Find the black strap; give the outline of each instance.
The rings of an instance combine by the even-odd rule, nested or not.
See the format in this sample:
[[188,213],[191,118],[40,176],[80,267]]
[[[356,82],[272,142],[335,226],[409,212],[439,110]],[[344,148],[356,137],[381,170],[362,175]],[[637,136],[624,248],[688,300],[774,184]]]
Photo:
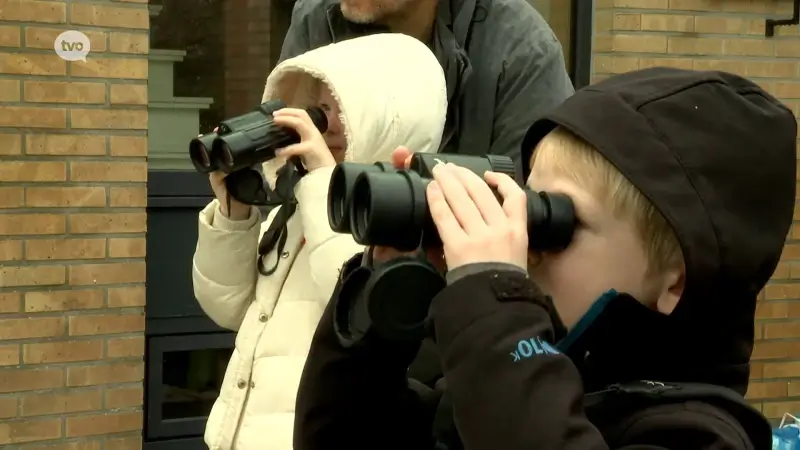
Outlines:
[[722,400],[729,403],[747,405],[744,397],[731,389],[722,386],[697,383],[669,383],[654,381],[637,381],[635,382],[614,384],[603,390],[590,393],[584,395],[584,408],[590,408],[607,401],[617,401],[623,397],[645,401],[667,401],[671,400],[678,401],[693,400],[714,402]]
[[[278,170],[274,193],[281,199],[280,207],[269,227],[262,236],[258,248],[258,270],[261,275],[268,276],[274,273],[277,269],[288,238],[288,222],[297,210],[297,201],[294,195],[294,188],[306,172],[305,168],[297,161],[290,161]],[[277,256],[275,264],[271,268],[267,269],[264,263],[265,258],[275,248]]]

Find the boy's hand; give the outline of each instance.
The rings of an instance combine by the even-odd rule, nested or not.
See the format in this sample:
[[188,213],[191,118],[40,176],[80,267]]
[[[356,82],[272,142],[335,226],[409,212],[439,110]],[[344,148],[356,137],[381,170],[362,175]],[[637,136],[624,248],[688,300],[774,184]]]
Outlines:
[[[490,172],[485,173],[485,181],[469,170],[450,164],[439,164],[433,168],[434,181],[428,185],[427,194],[430,211],[443,243],[445,259],[449,270],[472,263],[492,262],[509,263],[526,270],[528,246],[526,197],[524,191],[507,175]],[[495,188],[503,199],[501,206],[489,186]]]
[[294,156],[299,156],[307,170],[311,172],[319,168],[334,166],[336,162],[322,135],[316,127],[305,110],[292,108],[283,108],[273,113],[274,123],[279,126],[291,128],[297,132],[301,139],[300,143],[290,145],[278,151],[277,155],[287,158]]

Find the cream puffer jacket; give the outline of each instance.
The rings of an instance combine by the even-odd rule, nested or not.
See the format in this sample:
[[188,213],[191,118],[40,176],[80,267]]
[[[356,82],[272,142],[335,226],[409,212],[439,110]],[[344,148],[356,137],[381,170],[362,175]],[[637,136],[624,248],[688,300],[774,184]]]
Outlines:
[[[303,366],[317,323],[333,290],[342,264],[363,249],[348,235],[335,234],[328,225],[326,199],[332,168],[321,168],[306,175],[294,189],[299,207],[288,223],[288,239],[282,253],[266,255],[265,267],[278,263],[277,271],[266,277],[257,272],[257,244],[278,210],[273,210],[264,222],[255,207],[247,221],[231,221],[222,216],[214,199],[199,215],[199,236],[193,263],[194,293],[207,315],[221,326],[238,331],[235,348],[225,376],[220,395],[210,415],[204,438],[211,450],[292,450],[295,399]],[[281,98],[289,105],[303,107],[314,103],[309,76],[326,82],[338,100],[347,142],[345,160],[366,163],[391,160],[391,153],[399,144],[420,152],[437,152],[446,116],[446,86],[441,66],[427,47],[413,38],[397,34],[381,34],[344,41],[311,51],[281,63],[268,77],[263,100]],[[273,174],[281,162],[274,160],[265,165],[265,174]]]

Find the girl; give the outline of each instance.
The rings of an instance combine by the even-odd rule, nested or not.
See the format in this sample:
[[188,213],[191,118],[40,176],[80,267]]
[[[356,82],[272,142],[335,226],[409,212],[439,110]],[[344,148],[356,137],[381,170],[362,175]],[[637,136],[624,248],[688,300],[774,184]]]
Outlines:
[[[313,333],[333,290],[343,263],[363,250],[349,235],[333,233],[327,219],[328,186],[335,163],[343,161],[366,163],[391,160],[392,151],[400,145],[422,152],[437,152],[446,116],[447,102],[444,75],[436,58],[425,45],[410,37],[398,34],[379,34],[345,41],[313,50],[281,63],[268,77],[263,100],[280,99],[292,107],[275,112],[275,124],[296,130],[302,141],[279,152],[280,157],[265,164],[264,171],[274,186],[276,171],[290,155],[300,157],[308,172],[293,188],[297,211],[289,215],[283,206],[272,211],[264,222],[259,209],[230,200],[229,208],[222,174],[216,173],[209,178],[217,198],[200,212],[198,242],[193,262],[194,292],[203,310],[219,325],[239,332],[220,394],[210,415],[204,441],[213,450],[291,450],[297,388]],[[278,217],[285,222],[285,239],[269,251],[259,251],[259,238]],[[321,135],[302,108],[315,104],[327,112],[329,127]]]

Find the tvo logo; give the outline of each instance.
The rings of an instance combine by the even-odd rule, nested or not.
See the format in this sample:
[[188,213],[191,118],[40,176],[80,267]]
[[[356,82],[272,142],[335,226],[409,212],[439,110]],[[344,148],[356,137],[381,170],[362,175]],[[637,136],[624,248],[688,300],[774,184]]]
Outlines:
[[67,61],[81,61],[86,62],[86,57],[91,49],[91,44],[89,38],[83,33],[74,30],[70,30],[62,33],[57,37],[54,43],[54,50],[59,57]]

